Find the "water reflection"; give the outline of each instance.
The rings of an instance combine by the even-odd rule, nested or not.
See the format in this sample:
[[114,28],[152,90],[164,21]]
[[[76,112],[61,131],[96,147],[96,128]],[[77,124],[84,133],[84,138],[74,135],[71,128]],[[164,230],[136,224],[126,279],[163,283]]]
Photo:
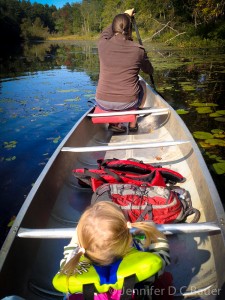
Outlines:
[[10,77],[15,77],[26,74],[28,72],[30,73],[58,68],[65,66],[72,71],[85,71],[93,80],[98,81],[98,73],[99,67],[96,44],[88,42],[80,42],[75,45],[68,43],[47,43],[39,43],[32,45],[25,45],[22,52],[19,56],[17,55],[11,56],[7,59],[1,59],[1,78]]

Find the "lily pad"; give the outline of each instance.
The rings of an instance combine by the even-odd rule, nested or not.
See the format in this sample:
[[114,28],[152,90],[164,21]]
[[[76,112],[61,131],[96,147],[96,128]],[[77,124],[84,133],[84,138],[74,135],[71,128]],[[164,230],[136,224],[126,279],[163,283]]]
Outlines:
[[16,156],[12,156],[12,157],[5,158],[5,161],[12,161],[16,159]]
[[214,134],[221,134],[225,133],[225,131],[221,129],[213,129],[210,131]]
[[220,116],[222,115],[216,112],[212,112],[214,113],[210,113],[209,116],[210,117],[214,117],[214,118],[218,117],[222,117]]
[[89,98],[93,97],[94,99],[95,95],[96,94],[88,94],[84,95],[84,97]]
[[197,112],[197,113],[201,114],[205,114],[212,113],[213,112],[211,108],[209,107],[198,107],[196,108]]
[[211,145],[216,146],[220,146],[225,147],[225,141],[220,139],[208,139],[206,140],[205,141],[205,142]]
[[206,141],[202,141],[202,140],[197,143],[203,148],[209,148],[214,147],[210,144],[204,142]]
[[216,173],[216,174],[220,175],[225,174],[225,162],[217,162],[219,163],[214,163],[213,165],[213,169]]
[[194,102],[189,104],[190,106],[199,107],[213,107],[218,106],[218,104],[212,103],[204,103],[198,102]]
[[184,109],[177,109],[176,112],[180,115],[188,114],[190,112]]
[[8,227],[12,227],[13,224],[16,218],[16,216],[12,216],[12,217],[9,222],[7,226]]
[[214,154],[210,154],[207,156],[211,159],[215,159],[217,156]]
[[184,91],[194,91],[197,89],[195,87],[188,85],[184,85],[183,88]]
[[7,227],[12,227],[13,224],[15,220],[16,216],[12,216],[9,223],[8,222]]
[[221,115],[225,115],[225,110],[220,110],[216,111],[217,113]]
[[215,138],[224,138],[225,136],[225,132],[224,134],[220,133],[217,133],[213,135]]
[[220,122],[225,122],[225,118],[223,117],[217,117],[219,118],[215,118],[214,120]]
[[222,158],[223,157],[219,157],[219,155],[216,159],[217,162],[225,162]]
[[193,131],[193,136],[197,139],[202,139],[204,140],[209,139],[213,139],[213,135],[211,133],[207,132],[199,131],[195,131],[194,133]]
[[71,89],[67,90],[57,90],[57,92],[64,93],[73,92],[77,92],[80,90],[76,89]]
[[4,148],[9,150],[16,147],[17,141],[12,141],[8,142],[4,142]]
[[211,160],[216,160],[218,162],[225,162],[222,158],[222,157],[215,154],[207,153],[208,158],[213,159]]
[[74,99],[65,99],[64,102],[74,102],[76,100]]
[[62,137],[60,136],[57,137],[53,139],[53,143],[58,143],[60,138]]

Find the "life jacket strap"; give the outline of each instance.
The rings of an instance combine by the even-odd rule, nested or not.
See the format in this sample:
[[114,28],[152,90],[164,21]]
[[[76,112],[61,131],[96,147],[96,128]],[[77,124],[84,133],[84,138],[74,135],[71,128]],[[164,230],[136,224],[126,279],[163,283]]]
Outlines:
[[135,285],[136,279],[136,275],[134,274],[129,276],[128,276],[124,278],[124,281],[122,293],[120,297],[120,300],[131,300],[133,295],[134,294],[130,291],[133,291]]
[[[131,300],[132,298],[133,293],[131,292],[134,288],[136,281],[136,275],[134,274],[124,278],[124,282],[121,297],[120,295],[120,300]],[[83,295],[85,300],[94,300],[94,296],[95,288],[94,284],[84,284],[83,287]]]
[[94,300],[94,296],[95,288],[94,284],[90,283],[92,284],[84,284],[83,287],[83,294],[84,300]]

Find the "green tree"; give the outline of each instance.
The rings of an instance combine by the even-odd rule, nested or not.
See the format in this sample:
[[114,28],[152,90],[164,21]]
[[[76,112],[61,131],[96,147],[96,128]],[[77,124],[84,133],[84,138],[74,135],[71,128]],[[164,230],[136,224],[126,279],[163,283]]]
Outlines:
[[101,18],[102,20],[102,28],[103,28],[109,25],[112,21],[114,16],[119,13],[123,12],[121,5],[121,1],[119,0],[106,0],[104,6],[104,10],[102,10]]
[[20,38],[20,30],[19,19],[20,21],[21,10],[18,1],[14,0],[10,0],[8,1],[4,0],[0,0],[0,29],[1,27],[0,34],[1,44],[2,44],[1,48],[3,49],[7,48],[7,45],[11,45],[19,42]]
[[74,14],[74,8],[68,3],[66,3],[62,8],[57,11],[53,13],[54,23],[55,21],[55,28],[58,33],[63,34],[69,35],[67,34],[73,34]]
[[223,0],[198,0],[196,4],[195,10],[196,12],[199,16],[205,23],[214,22],[224,15],[225,7],[225,1]]
[[73,16],[72,21],[73,19],[72,24],[72,30],[73,34],[81,34],[82,22],[82,20],[80,8],[80,4],[76,3],[72,5],[72,18]]
[[33,22],[29,19],[23,19],[21,26],[21,36],[22,36],[24,40],[28,40],[45,39],[48,35],[48,27],[44,27],[44,25],[42,21],[38,16]]

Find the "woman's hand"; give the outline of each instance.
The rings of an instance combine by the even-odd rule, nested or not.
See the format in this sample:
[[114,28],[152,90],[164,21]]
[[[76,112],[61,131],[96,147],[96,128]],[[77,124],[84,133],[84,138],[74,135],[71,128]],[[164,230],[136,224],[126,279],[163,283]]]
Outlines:
[[130,9],[129,9],[124,12],[124,13],[130,15],[128,16],[133,17],[135,13],[134,10],[134,8]]

